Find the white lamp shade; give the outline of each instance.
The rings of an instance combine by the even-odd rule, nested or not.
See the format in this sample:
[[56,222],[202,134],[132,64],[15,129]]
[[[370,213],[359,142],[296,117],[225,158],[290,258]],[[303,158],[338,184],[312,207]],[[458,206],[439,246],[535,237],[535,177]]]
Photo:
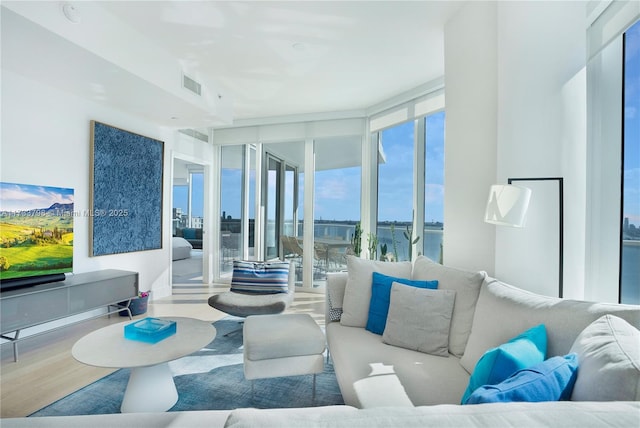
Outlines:
[[531,189],[523,187],[511,185],[492,185],[490,191],[485,214],[485,222],[499,225],[517,227],[523,227],[525,223],[527,211],[531,194]]

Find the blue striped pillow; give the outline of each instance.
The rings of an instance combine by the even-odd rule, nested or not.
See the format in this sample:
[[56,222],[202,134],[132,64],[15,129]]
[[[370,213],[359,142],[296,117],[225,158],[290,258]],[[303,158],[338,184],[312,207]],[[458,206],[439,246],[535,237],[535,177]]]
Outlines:
[[246,294],[265,294],[288,293],[289,262],[272,262],[238,261],[233,261],[233,272],[231,286],[231,291]]

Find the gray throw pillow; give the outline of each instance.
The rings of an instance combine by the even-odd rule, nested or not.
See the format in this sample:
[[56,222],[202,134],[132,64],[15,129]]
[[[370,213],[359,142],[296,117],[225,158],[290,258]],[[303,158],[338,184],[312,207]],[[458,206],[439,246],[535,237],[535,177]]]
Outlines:
[[474,313],[483,280],[486,276],[486,272],[472,272],[441,265],[423,256],[419,256],[415,261],[411,278],[415,280],[438,280],[438,290],[452,290],[456,292],[455,303],[452,316],[449,343],[449,352],[460,358],[464,353],[471,330]]
[[577,353],[579,362],[578,375],[571,397],[571,401],[640,401],[640,331],[623,319],[613,315],[607,314],[598,319],[585,328],[575,341],[570,351]]
[[448,356],[449,331],[456,291],[450,290],[434,290],[417,288],[394,282],[391,289],[390,304],[386,327],[383,334],[383,342],[392,345],[434,355],[443,356]]

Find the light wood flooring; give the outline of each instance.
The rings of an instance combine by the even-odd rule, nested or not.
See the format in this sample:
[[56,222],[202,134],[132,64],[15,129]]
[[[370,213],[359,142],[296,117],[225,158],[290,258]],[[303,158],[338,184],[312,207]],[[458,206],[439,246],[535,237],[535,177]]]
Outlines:
[[[110,324],[126,321],[125,317],[113,316],[103,317],[85,321],[19,341],[19,361],[14,363],[11,343],[3,344],[1,348],[0,383],[1,400],[0,405],[0,414],[1,418],[26,416],[87,385],[111,373],[112,369],[91,367],[78,362],[71,356],[71,349],[74,343],[89,332]],[[210,295],[227,290],[229,286],[219,285],[205,285],[191,283],[174,285],[172,296],[156,300],[150,303],[147,313],[133,318],[137,319],[149,316],[181,316],[195,318],[213,322],[227,315],[208,306],[207,300]],[[324,294],[296,292],[294,303],[287,312],[310,314],[320,325],[324,325]]]

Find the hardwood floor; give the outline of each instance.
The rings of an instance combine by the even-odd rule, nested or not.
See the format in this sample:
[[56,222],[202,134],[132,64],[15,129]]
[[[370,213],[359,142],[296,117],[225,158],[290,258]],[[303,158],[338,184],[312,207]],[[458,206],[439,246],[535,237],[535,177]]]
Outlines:
[[[71,349],[74,343],[89,332],[113,323],[127,321],[125,317],[113,316],[107,316],[85,321],[36,336],[19,341],[19,361],[14,363],[11,343],[3,344],[1,349],[0,384],[1,397],[0,404],[0,414],[1,418],[26,416],[83,387],[110,373],[114,370],[88,366],[78,362],[71,356]],[[172,296],[150,302],[147,313],[136,317],[136,319],[152,316],[185,316],[213,322],[227,315],[208,306],[207,299],[212,294],[227,290],[228,285],[176,284]],[[324,295],[311,293],[296,292],[294,303],[287,312],[310,314],[320,325],[324,325]]]

